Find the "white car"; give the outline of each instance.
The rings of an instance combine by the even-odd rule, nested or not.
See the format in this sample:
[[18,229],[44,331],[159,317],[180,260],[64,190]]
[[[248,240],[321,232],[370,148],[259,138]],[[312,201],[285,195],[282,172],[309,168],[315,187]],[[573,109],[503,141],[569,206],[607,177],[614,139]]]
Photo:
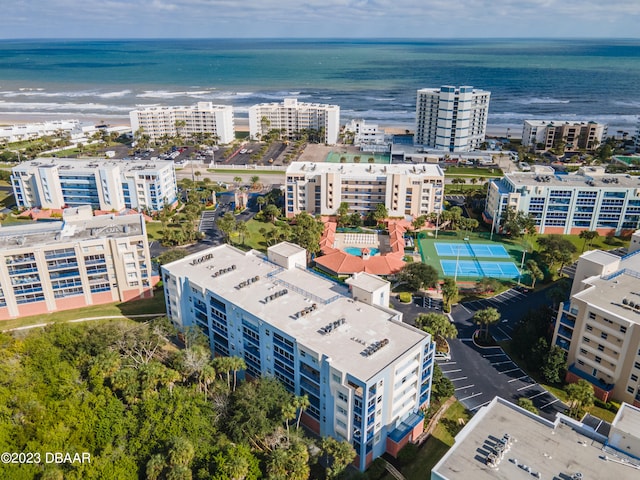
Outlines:
[[447,361],[451,360],[451,357],[449,353],[443,352],[435,352],[435,354],[434,356],[436,360],[443,360]]

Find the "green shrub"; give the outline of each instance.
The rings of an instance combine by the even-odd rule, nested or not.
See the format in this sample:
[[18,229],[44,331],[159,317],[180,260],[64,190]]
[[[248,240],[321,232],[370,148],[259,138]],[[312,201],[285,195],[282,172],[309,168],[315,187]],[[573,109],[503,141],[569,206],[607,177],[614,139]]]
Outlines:
[[402,448],[398,454],[398,459],[402,465],[406,465],[412,461],[417,457],[418,452],[418,448],[414,443],[409,443],[404,447]]
[[409,292],[403,292],[399,293],[399,298],[402,303],[410,303],[412,300],[412,294]]

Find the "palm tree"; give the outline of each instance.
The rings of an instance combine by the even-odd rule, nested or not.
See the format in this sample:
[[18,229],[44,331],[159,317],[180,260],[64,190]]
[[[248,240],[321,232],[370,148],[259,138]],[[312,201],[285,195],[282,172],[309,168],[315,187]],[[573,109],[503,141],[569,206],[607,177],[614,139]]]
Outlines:
[[480,326],[480,332],[481,336],[484,330],[484,338],[488,340],[489,334],[489,325],[496,323],[500,320],[500,313],[493,307],[489,307],[478,311],[474,314],[473,318],[473,322]]
[[531,288],[535,288],[536,280],[541,280],[545,277],[542,271],[539,267],[536,261],[531,259],[527,261],[527,267],[531,275],[532,279],[532,283]]
[[258,196],[256,200],[256,203],[259,207],[259,211],[263,210],[262,209],[262,206],[266,204],[267,202],[266,198],[263,196]]
[[239,176],[235,176],[233,179],[234,183],[237,183],[235,184],[240,185],[241,182],[242,184],[242,178]]
[[287,436],[287,440],[288,442],[290,437],[289,432],[289,424],[290,420],[294,420],[296,417],[296,409],[294,405],[290,404],[283,405],[281,410],[282,416],[286,426]]
[[579,237],[580,238],[584,240],[583,247],[582,246],[582,251],[583,253],[585,249],[588,245],[590,247],[594,239],[598,238],[600,234],[596,231],[592,231],[584,230],[580,232]]
[[294,401],[294,405],[298,410],[298,417],[296,423],[296,429],[298,431],[302,413],[310,406],[310,402],[308,397],[305,393],[305,395],[295,397]]
[[442,291],[444,306],[445,311],[450,311],[451,307],[451,302],[457,297],[458,293],[458,288],[457,284],[454,279],[448,277],[444,279],[442,287]]
[[258,188],[260,178],[256,175],[250,177],[251,187],[253,190],[257,190]]
[[236,225],[236,230],[237,232],[240,236],[242,245],[244,245],[245,241],[245,236],[248,232],[248,228],[246,222],[239,221]]
[[230,368],[233,372],[233,391],[235,391],[237,383],[237,372],[241,370],[245,370],[247,367],[245,361],[240,357],[231,357],[231,361],[229,363]]

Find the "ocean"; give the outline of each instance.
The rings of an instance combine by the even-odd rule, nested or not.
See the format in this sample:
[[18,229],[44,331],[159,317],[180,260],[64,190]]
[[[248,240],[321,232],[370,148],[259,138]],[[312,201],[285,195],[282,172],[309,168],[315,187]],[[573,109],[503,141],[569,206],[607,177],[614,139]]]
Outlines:
[[446,85],[470,85],[492,92],[488,123],[490,130],[511,128],[520,132],[524,119],[597,121],[609,124],[609,135],[622,130],[634,135],[640,110],[640,40],[294,40],[200,39],[196,40],[28,41],[0,41],[0,124],[18,118],[102,120],[108,123],[127,122],[129,110],[150,105],[189,105],[202,101],[234,105],[237,119],[246,118],[248,107],[254,103],[281,101],[285,96],[296,96],[300,101],[337,104],[341,109],[341,119],[363,118],[369,122],[409,129],[414,125],[416,89]]

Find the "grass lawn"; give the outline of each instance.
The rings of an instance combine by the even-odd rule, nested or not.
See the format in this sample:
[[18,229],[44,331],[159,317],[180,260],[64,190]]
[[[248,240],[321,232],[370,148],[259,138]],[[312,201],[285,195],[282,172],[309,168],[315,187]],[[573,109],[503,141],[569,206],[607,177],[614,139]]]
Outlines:
[[450,166],[445,169],[445,176],[458,175],[465,175],[490,178],[488,177],[502,177],[504,172],[499,168],[489,168],[467,167],[462,167]]
[[[403,466],[400,470],[403,475],[409,480],[422,480],[429,477],[430,471],[449,449],[453,445],[455,436],[463,426],[458,423],[458,419],[463,419],[465,424],[470,418],[470,414],[461,403],[456,402],[449,408],[441,419],[434,432],[419,449],[417,457],[410,464]],[[391,478],[388,474],[384,479]]]
[[[629,247],[630,240],[624,240],[617,237],[609,238],[604,236],[600,236],[593,240],[590,247],[585,247],[585,241],[578,236],[580,235],[562,235],[562,238],[566,239],[576,246],[576,252],[574,255],[575,259],[580,255],[584,248],[585,251],[597,249],[604,250],[610,250],[621,247]],[[534,239],[536,251],[539,249],[537,239],[550,236],[546,234],[538,235]]]
[[[274,224],[267,222],[263,222],[252,219],[246,222],[248,230],[244,240],[244,247],[250,248],[265,252],[266,252],[267,246],[264,236],[260,233],[260,229],[264,228],[267,232],[272,230],[275,228]],[[241,240],[238,234],[234,233],[231,237],[231,244],[238,244]]]
[[456,194],[456,193],[464,195],[472,191],[478,191],[486,193],[487,189],[486,185],[477,184],[475,185],[468,183],[466,184],[445,184],[445,194]]
[[162,223],[154,221],[152,222],[146,222],[147,236],[149,241],[157,241],[161,240],[163,234],[162,227]]
[[286,170],[262,170],[249,168],[243,169],[227,169],[209,168],[206,172],[215,173],[221,173],[236,174],[240,177],[249,173],[253,176],[254,175],[280,175],[284,174]]
[[153,298],[149,299],[134,300],[129,302],[99,305],[41,315],[20,318],[2,321],[2,329],[9,329],[44,323],[55,323],[86,318],[108,316],[123,316],[129,318],[134,315],[147,314],[157,314],[164,315],[166,311],[165,306],[164,293],[163,289],[155,289]]

